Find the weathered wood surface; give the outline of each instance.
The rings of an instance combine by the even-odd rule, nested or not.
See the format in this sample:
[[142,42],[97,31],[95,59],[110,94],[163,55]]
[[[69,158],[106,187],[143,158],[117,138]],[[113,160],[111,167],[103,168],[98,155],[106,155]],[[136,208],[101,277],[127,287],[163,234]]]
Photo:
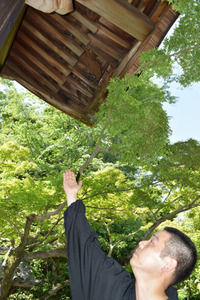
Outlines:
[[22,8],[23,8],[24,0],[9,0],[3,1],[1,0],[0,3],[0,48],[1,48],[10,31],[16,20]]
[[[75,10],[70,14],[63,16],[39,12],[30,7],[27,10],[6,61],[0,72],[0,76],[16,80],[39,97],[45,101],[80,121],[89,125],[93,124],[94,114],[106,97],[105,88],[111,76],[124,76],[125,72],[135,73],[139,66],[139,54],[143,51],[158,46],[171,26],[178,16],[167,3],[156,0],[87,0],[76,0],[75,5]],[[142,28],[143,36],[137,38],[121,27],[128,25],[131,17],[137,22],[129,28]],[[98,6],[98,11],[93,9],[85,2]],[[123,26],[117,25],[116,21],[118,17]],[[127,21],[121,21],[124,17],[123,12],[127,15]],[[112,12],[116,4],[117,12]],[[99,7],[96,2],[105,4]],[[105,8],[110,11],[104,14]]]
[[147,34],[151,32],[154,27],[154,23],[145,15],[138,10],[138,9],[131,5],[127,1],[121,0],[100,0],[102,1],[96,0],[77,0],[79,3],[92,10],[99,15],[110,21],[112,23],[139,40],[144,40]]

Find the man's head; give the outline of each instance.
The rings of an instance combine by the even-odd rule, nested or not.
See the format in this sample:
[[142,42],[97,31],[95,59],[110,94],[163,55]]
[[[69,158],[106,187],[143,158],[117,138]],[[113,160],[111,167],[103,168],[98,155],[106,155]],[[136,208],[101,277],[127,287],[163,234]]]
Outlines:
[[194,268],[195,265],[197,260],[197,252],[195,246],[189,237],[182,232],[174,228],[170,227],[166,227],[163,229],[171,235],[170,240],[166,241],[164,250],[161,253],[161,257],[168,257],[166,256],[172,257],[177,261],[177,265],[172,279],[172,284],[176,284],[186,279],[191,273]]
[[190,239],[184,234],[178,230],[170,227],[166,227],[163,231],[159,231],[152,236],[150,240],[140,242],[132,257],[130,261],[131,266],[136,277],[140,276],[146,276],[150,278],[155,278],[155,280],[161,280],[162,278],[167,281],[170,285],[175,284],[187,278],[190,274],[193,269],[197,259],[197,253],[194,245]]

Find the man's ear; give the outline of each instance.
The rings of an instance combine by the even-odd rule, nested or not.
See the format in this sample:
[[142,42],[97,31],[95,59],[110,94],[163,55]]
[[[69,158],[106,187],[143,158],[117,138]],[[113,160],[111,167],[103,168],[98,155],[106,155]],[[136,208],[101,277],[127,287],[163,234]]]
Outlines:
[[177,266],[177,260],[171,257],[167,256],[163,258],[163,265],[161,269],[162,269],[162,271],[166,272],[170,272],[175,270]]

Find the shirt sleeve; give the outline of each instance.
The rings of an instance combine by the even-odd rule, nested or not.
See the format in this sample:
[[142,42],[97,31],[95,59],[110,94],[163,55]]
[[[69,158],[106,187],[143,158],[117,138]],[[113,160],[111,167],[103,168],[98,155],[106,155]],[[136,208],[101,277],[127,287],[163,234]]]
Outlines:
[[106,254],[102,251],[99,243],[97,234],[92,231],[85,216],[85,208],[83,202],[79,200],[70,205],[64,214],[65,229],[67,240],[67,249],[69,269],[70,282],[72,298],[74,300],[116,300],[129,299],[128,294],[130,294],[133,287],[133,282],[128,272],[112,258],[106,256]]
[[173,287],[171,285],[166,291],[167,297],[168,295],[168,300],[178,300],[177,290]]

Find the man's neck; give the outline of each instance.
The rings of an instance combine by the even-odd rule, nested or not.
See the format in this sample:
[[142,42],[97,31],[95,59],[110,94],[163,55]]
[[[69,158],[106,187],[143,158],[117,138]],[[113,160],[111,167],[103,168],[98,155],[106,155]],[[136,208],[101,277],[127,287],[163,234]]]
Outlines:
[[135,285],[136,291],[136,300],[167,300],[168,298],[165,292],[165,289],[161,283],[157,283],[159,282],[159,280],[145,279],[139,279],[141,280],[136,279]]

